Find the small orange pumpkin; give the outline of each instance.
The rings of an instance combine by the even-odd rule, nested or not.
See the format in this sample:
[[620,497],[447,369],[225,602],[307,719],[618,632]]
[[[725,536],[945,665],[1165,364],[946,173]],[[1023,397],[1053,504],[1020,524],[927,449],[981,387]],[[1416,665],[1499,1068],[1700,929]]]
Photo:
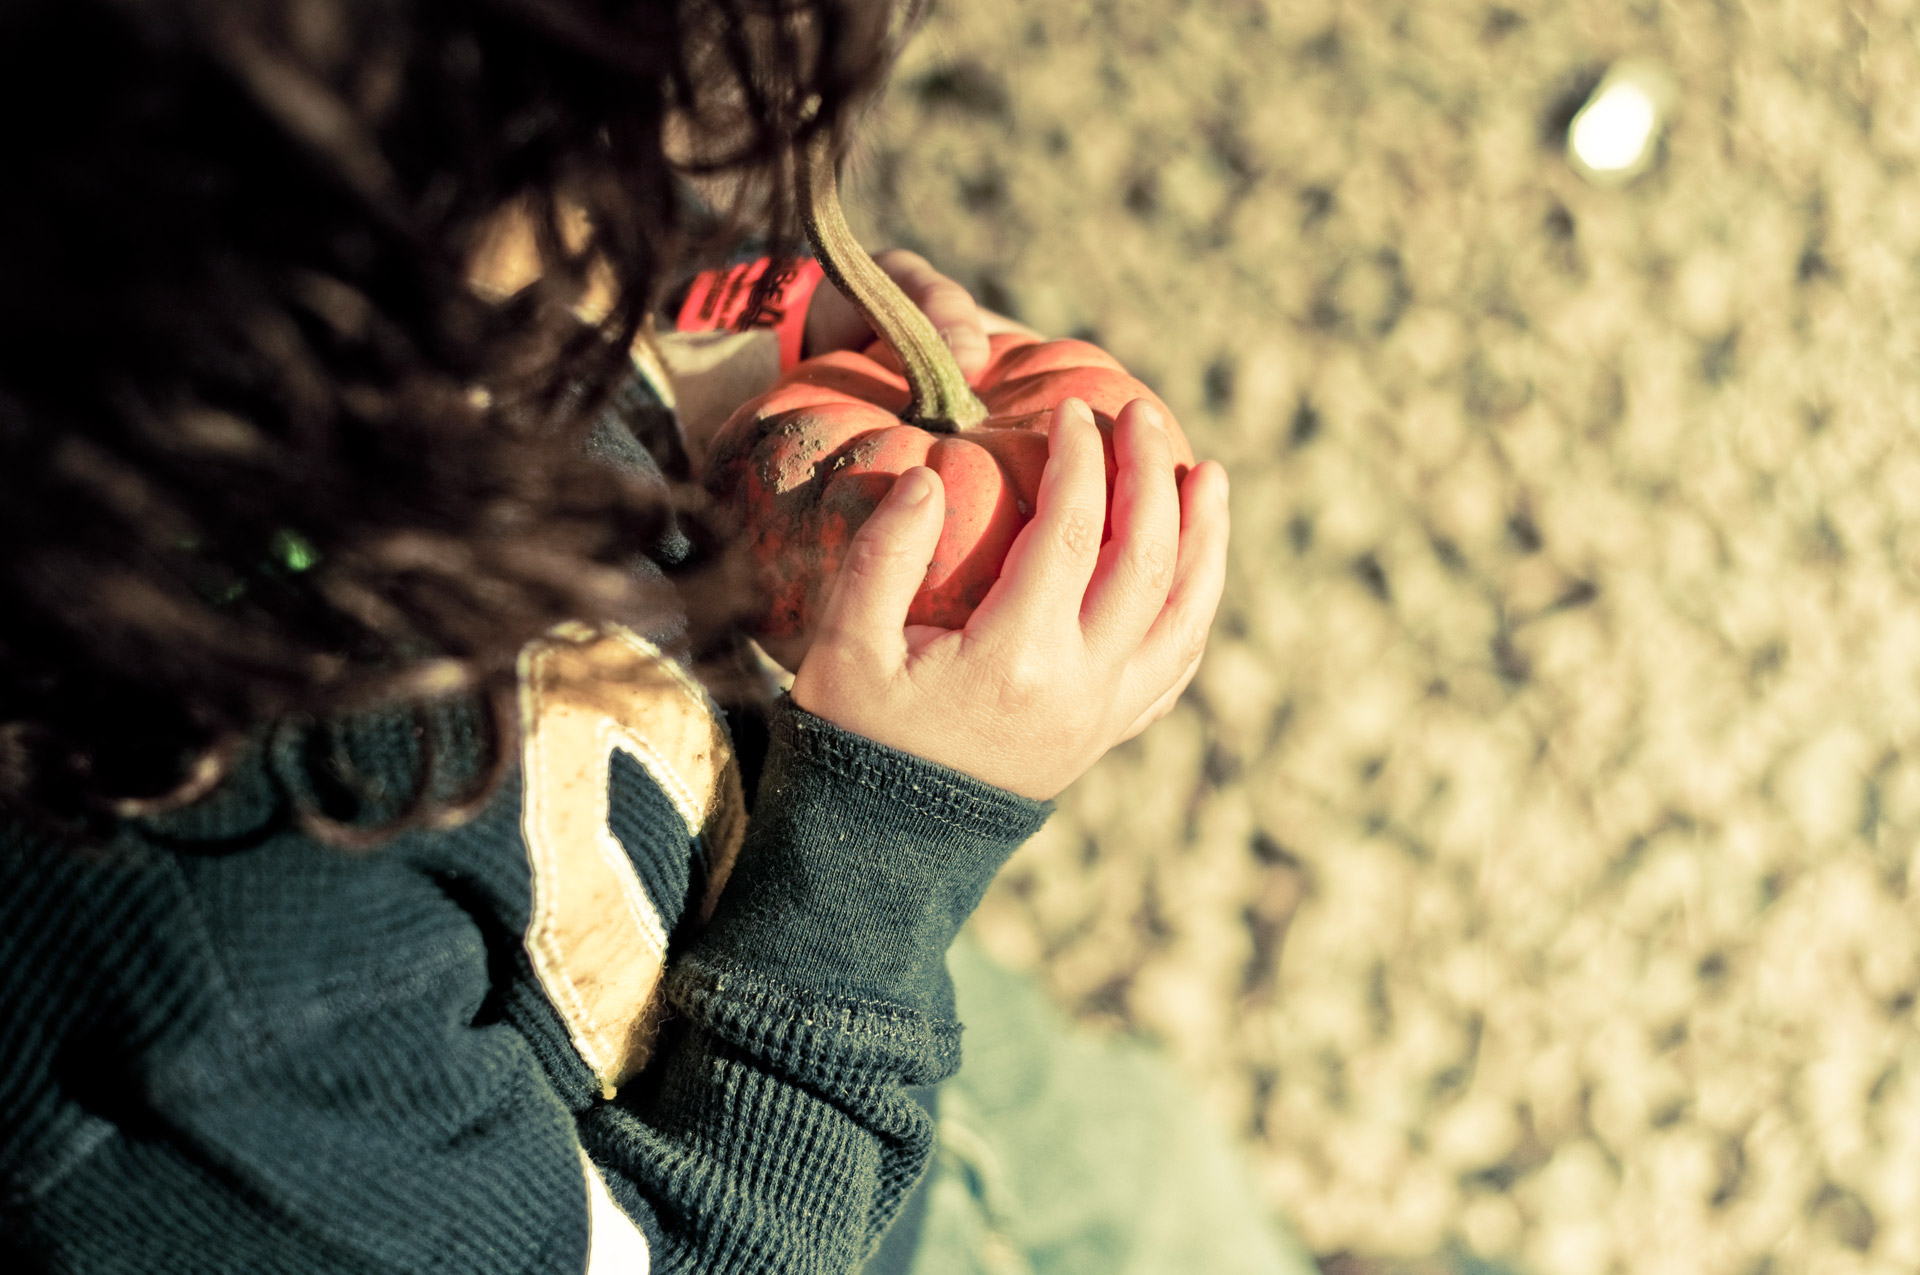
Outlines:
[[1087,401],[1106,438],[1109,489],[1115,472],[1110,439],[1115,417],[1127,403],[1144,398],[1165,413],[1181,473],[1194,462],[1190,449],[1157,396],[1099,348],[1078,340],[1041,341],[1025,335],[995,335],[989,364],[971,383],[987,410],[983,422],[947,433],[906,421],[912,392],[898,362],[881,346],[864,353],[838,352],[805,361],[786,374],[772,390],[742,406],[716,436],[709,456],[706,485],[742,516],[763,600],[754,626],[759,635],[784,645],[810,632],[854,533],[884,498],[896,475],[923,464],[942,477],[948,513],[928,574],[908,613],[908,623],[958,628],[987,595],[1017,534],[1032,515],[1048,450],[1046,432],[1054,407],[1070,396]]
[[881,338],[863,354],[841,351],[804,361],[783,376],[772,390],[740,407],[716,435],[707,456],[705,485],[744,525],[761,595],[751,628],[782,661],[796,667],[854,535],[905,470],[925,464],[943,478],[947,518],[924,583],[910,607],[906,622],[959,629],[991,589],[1014,539],[1033,513],[1048,449],[1046,433],[1054,409],[1071,396],[1087,402],[1105,439],[1109,501],[1115,472],[1111,438],[1116,416],[1127,403],[1143,398],[1160,409],[1168,428],[1180,477],[1193,463],[1192,451],[1161,400],[1110,356],[1087,342],[1002,334],[992,337],[990,361],[970,386],[929,321],[859,247],[840,212],[828,141],[822,137],[806,154],[808,233],[825,272],[860,309]]

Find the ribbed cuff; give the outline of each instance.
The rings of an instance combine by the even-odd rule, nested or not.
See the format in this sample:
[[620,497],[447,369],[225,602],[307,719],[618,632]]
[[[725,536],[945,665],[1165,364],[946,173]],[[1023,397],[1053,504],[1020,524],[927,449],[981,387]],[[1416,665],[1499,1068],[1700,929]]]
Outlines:
[[1006,859],[1046,821],[1054,804],[1028,799],[848,732],[798,708],[783,696],[771,717],[772,746],[742,853],[710,924],[687,956],[709,972],[758,975],[798,991],[946,1020],[952,1017],[952,993],[944,962],[947,949]]

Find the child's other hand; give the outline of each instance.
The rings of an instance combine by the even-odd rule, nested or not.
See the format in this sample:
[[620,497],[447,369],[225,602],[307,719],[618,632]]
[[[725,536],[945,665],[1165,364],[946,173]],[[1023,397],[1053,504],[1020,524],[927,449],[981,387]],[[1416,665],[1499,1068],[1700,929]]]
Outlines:
[[[1032,332],[1023,326],[981,307],[962,285],[935,269],[925,258],[911,251],[896,249],[876,253],[873,260],[898,285],[946,338],[963,374],[970,379],[985,367],[989,357],[988,335],[999,332]],[[806,320],[802,353],[811,356],[842,349],[863,349],[876,338],[863,317],[830,280],[824,280],[814,294]]]
[[1202,462],[1175,488],[1172,448],[1154,407],[1140,400],[1122,410],[1113,433],[1117,466],[1110,540],[1100,544],[1107,497],[1101,435],[1084,403],[1071,398],[1055,410],[1036,515],[1015,540],[999,579],[962,631],[905,625],[906,612],[925,575],[944,517],[940,478],[924,466],[906,472],[855,537],[791,692],[798,706],[847,729],[1034,799],[1051,799],[1103,755],[1168,712],[1196,670],[1223,589],[1228,535],[1227,482],[1219,463]]

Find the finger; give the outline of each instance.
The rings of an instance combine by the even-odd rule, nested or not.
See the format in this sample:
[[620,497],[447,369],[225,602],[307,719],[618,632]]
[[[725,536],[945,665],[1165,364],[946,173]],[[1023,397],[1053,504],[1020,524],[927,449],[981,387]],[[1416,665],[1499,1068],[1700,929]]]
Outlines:
[[1210,627],[1224,589],[1228,534],[1228,487],[1225,471],[1217,462],[1207,461],[1190,470],[1181,491],[1182,525],[1180,548],[1167,601],[1130,664],[1129,674],[1139,689],[1141,701],[1152,705],[1203,654]]
[[1080,617],[1090,646],[1109,655],[1118,665],[1132,655],[1162,611],[1172,584],[1179,550],[1181,514],[1179,492],[1175,482],[1173,451],[1162,412],[1147,400],[1135,400],[1123,409],[1115,425],[1114,439],[1117,467],[1111,517],[1112,535],[1102,550]]
[[897,670],[907,654],[905,631],[907,612],[926,575],[941,530],[944,502],[942,483],[932,470],[918,465],[902,474],[850,543],[818,625],[808,659],[825,649],[835,655],[871,662],[883,673]]
[[999,577],[969,622],[968,632],[983,635],[1001,633],[1020,643],[1037,631],[1047,632],[1073,625],[1077,633],[1079,612],[1099,554],[1106,504],[1105,459],[1101,434],[1086,403],[1071,397],[1055,409],[1048,437],[1049,454],[1037,494],[1035,515],[1014,539]]
[[962,285],[935,269],[923,256],[906,250],[891,250],[875,255],[875,263],[896,282],[945,339],[963,373],[970,378],[985,367],[990,351],[984,320],[978,303]]
[[998,334],[1010,334],[1026,336],[1038,340],[1045,340],[1044,336],[1037,330],[1019,321],[982,306],[978,308],[981,316],[983,331],[989,337]]
[[1188,667],[1180,679],[1134,721],[1117,743],[1133,739],[1150,726],[1170,713],[1196,675],[1203,660],[1196,658]]
[[829,280],[824,280],[812,296],[804,326],[802,352],[805,357],[810,357],[836,350],[864,347],[874,336],[864,318],[845,295]]

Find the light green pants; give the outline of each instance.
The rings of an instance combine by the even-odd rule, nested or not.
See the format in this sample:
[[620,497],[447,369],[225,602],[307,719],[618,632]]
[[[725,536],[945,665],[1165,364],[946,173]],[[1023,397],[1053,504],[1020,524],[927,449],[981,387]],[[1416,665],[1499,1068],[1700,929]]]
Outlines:
[[939,1092],[939,1149],[930,1175],[928,1208],[911,1275],[1317,1275],[1313,1260],[1287,1230],[1255,1197],[1238,1152],[1156,1053],[1138,1042],[1100,1038],[1075,1030],[1032,982],[994,966],[965,936],[949,957],[965,1032],[963,1067]]

